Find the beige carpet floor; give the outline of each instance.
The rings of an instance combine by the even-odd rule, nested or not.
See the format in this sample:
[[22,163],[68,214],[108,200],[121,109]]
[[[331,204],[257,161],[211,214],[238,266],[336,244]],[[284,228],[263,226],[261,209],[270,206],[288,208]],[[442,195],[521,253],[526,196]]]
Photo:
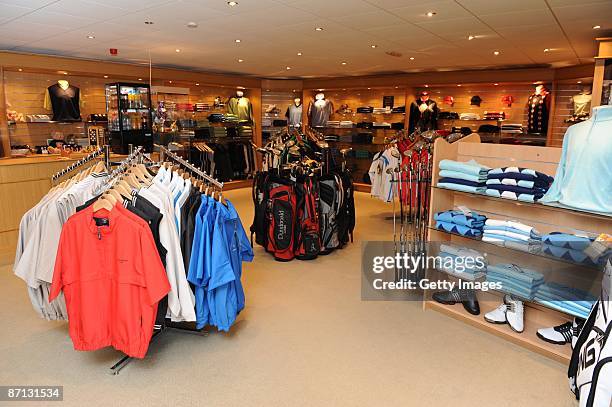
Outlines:
[[[108,375],[108,369],[121,355],[110,348],[94,352],[77,352],[72,349],[66,323],[41,321],[32,310],[23,282],[12,275],[10,266],[0,267],[0,385],[64,385],[64,405],[77,406],[332,406],[524,406],[576,406],[567,384],[565,366],[433,311],[422,311],[420,303],[411,302],[366,302],[360,300],[360,240],[391,240],[392,224],[384,219],[392,209],[364,194],[357,194],[358,219],[355,244],[312,262],[277,263],[258,246],[255,261],[243,267],[247,307],[229,334],[212,333],[206,337],[169,329],[153,342],[145,360],[131,362],[118,376]],[[245,225],[250,225],[252,212],[249,189],[226,193],[237,207]]]

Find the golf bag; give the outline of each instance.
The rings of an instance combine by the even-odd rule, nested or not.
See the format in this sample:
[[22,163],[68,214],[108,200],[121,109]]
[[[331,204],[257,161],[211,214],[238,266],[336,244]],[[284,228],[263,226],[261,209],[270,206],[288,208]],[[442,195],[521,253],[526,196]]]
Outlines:
[[296,258],[303,260],[308,260],[315,259],[318,255],[321,249],[320,229],[319,218],[319,201],[317,184],[312,177],[306,177],[305,179],[297,182],[295,187],[297,198],[297,214],[295,254]]
[[250,228],[251,236],[251,246],[253,246],[253,236],[255,236],[255,241],[258,245],[266,247],[267,236],[266,229],[266,214],[268,195],[267,183],[269,176],[267,172],[259,172],[255,174],[252,189],[252,197],[254,204],[254,219]]
[[296,229],[296,207],[297,207],[295,190],[292,182],[279,178],[274,178],[270,177],[266,186],[266,209],[265,224],[264,228],[266,232],[265,236],[265,249],[273,255],[277,261],[291,261],[294,257],[294,249]]
[[608,259],[602,282],[602,287],[600,299],[593,307],[587,320],[584,324],[572,353],[568,374],[571,389],[580,401],[580,407],[610,407],[612,400],[612,342],[610,338],[612,327],[612,259]]
[[345,196],[343,192],[342,178],[333,172],[324,176],[320,180],[320,226],[322,242],[322,247],[321,254],[328,254],[333,250],[341,247],[338,231],[338,216],[342,207]]
[[338,212],[337,218],[338,230],[338,239],[341,246],[343,246],[350,241],[353,242],[353,232],[356,221],[354,197],[354,189],[353,180],[351,174],[347,172],[340,173],[340,175],[342,182],[344,198],[343,203]]

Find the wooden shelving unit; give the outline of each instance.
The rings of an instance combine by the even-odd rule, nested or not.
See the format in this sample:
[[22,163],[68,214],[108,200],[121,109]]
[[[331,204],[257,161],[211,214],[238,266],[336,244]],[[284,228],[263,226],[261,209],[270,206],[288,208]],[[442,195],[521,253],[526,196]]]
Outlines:
[[[444,159],[459,161],[475,160],[479,163],[491,167],[515,166],[533,169],[554,176],[561,154],[561,148],[490,144],[481,144],[478,135],[472,135],[452,144],[437,138],[434,147],[431,199],[428,238],[430,242],[450,243],[471,248],[487,254],[491,263],[509,263],[526,266],[543,272],[546,279],[578,287],[597,295],[601,281],[601,274],[596,268],[576,264],[549,256],[528,253],[437,230],[433,217],[436,212],[452,209],[462,206],[494,219],[513,220],[533,226],[542,233],[559,232],[571,233],[579,231],[597,233],[612,231],[612,216],[537,203],[527,203],[445,189],[437,187],[440,161]],[[546,343],[536,336],[537,329],[556,325],[572,320],[573,316],[550,308],[533,301],[525,301],[525,329],[523,333],[513,332],[508,324],[500,325],[487,323],[482,316],[500,304],[504,293],[495,291],[477,292],[481,311],[480,315],[474,316],[466,312],[460,304],[450,306],[437,303],[431,299],[431,293],[426,293],[423,309],[433,309],[543,355],[562,362],[568,362],[571,354],[570,345],[562,346]],[[449,274],[434,271],[428,273],[440,273],[440,277],[454,279]]]

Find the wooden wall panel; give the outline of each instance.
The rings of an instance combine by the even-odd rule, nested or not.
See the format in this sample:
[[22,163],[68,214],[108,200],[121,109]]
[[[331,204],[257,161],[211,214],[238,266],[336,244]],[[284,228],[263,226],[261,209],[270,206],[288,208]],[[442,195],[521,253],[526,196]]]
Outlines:
[[555,95],[555,114],[552,119],[552,126],[549,145],[555,147],[561,147],[563,142],[564,135],[567,129],[572,123],[564,122],[573,115],[573,102],[572,97],[580,92],[585,88],[590,89],[591,85],[574,83],[558,83]]

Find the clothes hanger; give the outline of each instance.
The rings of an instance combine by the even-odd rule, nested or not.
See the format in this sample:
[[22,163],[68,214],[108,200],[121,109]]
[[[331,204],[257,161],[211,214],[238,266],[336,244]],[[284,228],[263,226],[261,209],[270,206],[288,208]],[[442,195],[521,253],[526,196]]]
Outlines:
[[94,213],[98,212],[99,210],[104,209],[108,210],[109,212],[113,210],[114,206],[114,204],[110,200],[115,198],[111,196],[113,195],[104,194],[94,202],[92,208]]

